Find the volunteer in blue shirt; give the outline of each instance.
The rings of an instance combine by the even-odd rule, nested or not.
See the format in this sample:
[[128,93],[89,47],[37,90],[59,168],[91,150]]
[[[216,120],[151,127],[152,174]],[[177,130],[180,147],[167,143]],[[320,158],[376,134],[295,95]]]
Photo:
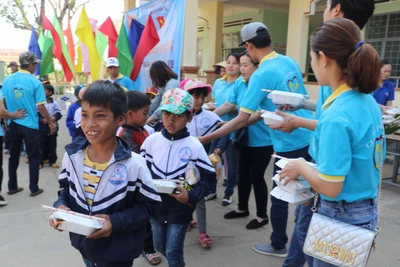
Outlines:
[[[373,47],[361,41],[361,32],[355,23],[347,19],[340,18],[328,21],[315,31],[311,43],[311,64],[319,84],[330,86],[333,92],[323,105],[324,110],[317,124],[313,141],[311,145],[315,147],[312,157],[315,159],[318,169],[314,169],[301,160],[290,161],[280,174],[281,180],[285,179],[285,184],[301,175],[307,180],[315,191],[320,193],[322,199],[317,213],[351,224],[363,227],[370,230],[375,230],[377,223],[377,197],[380,178],[380,169],[385,156],[384,145],[384,130],[381,117],[381,111],[370,93],[374,91],[378,84],[381,66],[379,56]],[[335,266],[314,258],[313,266]]]
[[[253,22],[243,27],[241,31],[241,35],[243,42],[246,46],[247,51],[254,62],[260,62],[259,68],[255,71],[250,80],[247,92],[241,106],[239,115],[235,118],[207,137],[200,138],[202,142],[207,142],[220,136],[238,129],[261,119],[260,113],[255,114],[259,108],[270,111],[275,111],[277,108],[268,97],[268,93],[260,89],[278,90],[289,92],[293,92],[307,95],[302,79],[302,74],[295,61],[288,57],[278,54],[271,49],[271,38],[268,30],[266,26],[259,22]],[[287,254],[286,244],[288,240],[286,232],[288,213],[288,203],[277,199],[271,196],[271,200],[272,204],[270,217],[272,224],[273,231],[271,235],[271,244],[254,245],[253,249],[262,254],[280,257],[285,257]],[[311,136],[311,131],[304,129],[298,129],[289,134],[278,131],[270,131],[273,146],[274,150],[278,155],[289,158],[308,157],[308,147]],[[313,114],[309,111],[303,110],[294,111],[294,113],[302,117],[311,118]],[[275,164],[274,169],[274,173],[278,172],[278,168]],[[243,216],[243,214],[237,213],[237,217]]]
[[[239,161],[238,202],[238,209],[225,214],[225,219],[236,218],[237,213],[248,216],[249,212],[248,203],[252,187],[254,191],[257,211],[256,218],[247,224],[246,228],[250,230],[259,228],[265,225],[269,222],[267,214],[268,189],[264,178],[264,174],[273,152],[273,149],[268,126],[261,121],[258,122],[248,127],[247,145],[239,151]],[[241,104],[248,89],[248,83],[252,74],[256,71],[258,64],[254,63],[245,50],[240,56],[240,69],[242,76],[235,81],[234,87],[225,103],[214,111],[216,113],[221,116],[234,110],[235,108],[240,109]],[[243,213],[240,211],[246,211]]]
[[130,78],[119,73],[119,68],[120,64],[117,58],[113,57],[111,57],[106,60],[106,64],[107,72],[109,75],[108,81],[109,79],[112,83],[116,82],[124,88],[130,91],[131,90],[137,90],[137,89],[134,82]]
[[388,79],[391,73],[392,69],[392,67],[390,63],[386,60],[382,60],[381,63],[382,67],[381,68],[381,77],[378,89],[373,92],[373,95],[377,103],[384,106],[388,106],[390,107],[392,106],[392,102],[394,99],[395,94],[394,93],[394,84],[389,80]]
[[51,121],[45,107],[46,99],[42,83],[32,75],[36,68],[37,64],[41,62],[33,52],[26,52],[21,54],[19,58],[21,70],[12,75],[7,77],[3,86],[3,92],[9,112],[14,112],[19,109],[26,110],[26,116],[18,119],[11,119],[8,127],[11,139],[10,146],[8,194],[16,194],[24,189],[18,186],[17,179],[17,170],[19,163],[21,142],[24,140],[29,161],[29,182],[30,196],[37,196],[44,191],[38,187],[39,175],[40,153],[39,130],[39,121],[38,112],[49,122],[50,134],[54,134],[57,130],[55,122]]

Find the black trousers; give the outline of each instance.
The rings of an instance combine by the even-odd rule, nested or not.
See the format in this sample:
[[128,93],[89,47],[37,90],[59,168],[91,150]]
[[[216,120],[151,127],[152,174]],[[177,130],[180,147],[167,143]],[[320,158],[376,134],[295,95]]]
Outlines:
[[48,160],[50,165],[51,165],[57,161],[57,151],[56,153],[57,145],[57,133],[51,135],[40,134],[40,164],[42,164],[43,166],[44,160]]
[[239,176],[238,189],[239,199],[238,208],[244,211],[248,210],[248,203],[252,187],[254,191],[257,211],[257,216],[261,218],[267,218],[268,188],[264,178],[264,174],[273,153],[273,146],[267,146],[265,147],[247,147],[240,151],[239,160]]
[[146,230],[147,230],[146,237],[144,243],[144,250],[145,254],[151,254],[155,253],[155,251],[153,243],[153,238],[151,224],[149,220],[146,225],[147,225]]
[[3,141],[3,136],[0,136],[0,145],[1,143],[0,148],[0,193],[2,188],[3,174],[3,145],[2,147]]

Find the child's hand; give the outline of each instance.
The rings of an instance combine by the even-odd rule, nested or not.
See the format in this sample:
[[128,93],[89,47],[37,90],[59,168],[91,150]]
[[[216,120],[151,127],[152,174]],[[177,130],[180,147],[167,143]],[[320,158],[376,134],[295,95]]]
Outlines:
[[[51,227],[58,231],[62,232],[62,230],[58,230],[57,228],[59,225],[59,223],[55,222],[54,221],[54,220],[50,218],[49,221]],[[57,209],[63,210],[70,211],[70,208],[69,208],[64,205],[60,205]]]
[[183,204],[187,204],[187,203],[189,200],[188,191],[180,186],[178,184],[177,189],[181,192],[178,194],[170,194],[170,196],[174,198],[178,201]]
[[104,214],[95,215],[95,217],[97,217],[105,219],[106,221],[103,228],[95,232],[89,236],[86,237],[89,238],[95,239],[108,237],[111,235],[112,231],[112,224],[108,215]]
[[48,124],[47,120],[45,119],[43,119],[42,122],[44,124]]

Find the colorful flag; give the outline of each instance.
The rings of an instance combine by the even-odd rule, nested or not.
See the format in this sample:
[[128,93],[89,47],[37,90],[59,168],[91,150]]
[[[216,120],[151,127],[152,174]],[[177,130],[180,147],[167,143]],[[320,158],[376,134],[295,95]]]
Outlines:
[[102,59],[106,48],[108,44],[108,42],[107,38],[102,32],[98,31],[96,33],[95,42],[96,40],[96,45],[98,53],[100,59]]
[[129,42],[127,36],[125,26],[122,22],[121,26],[117,42],[116,41],[116,46],[118,50],[118,55],[117,57],[120,63],[119,72],[125,76],[129,76],[132,70],[133,65],[131,52],[130,51]]
[[90,64],[89,53],[88,49],[85,44],[81,42],[81,49],[83,64],[83,72],[87,74],[90,74]]
[[[37,57],[37,58],[41,59],[42,58],[42,54],[40,50],[37,38],[36,33],[33,27],[32,26],[31,35],[31,36],[28,49],[31,52],[35,53]],[[35,69],[34,75],[40,75],[40,64],[37,64],[36,67],[36,71]]]
[[132,18],[131,23],[129,30],[129,34],[128,36],[132,58],[133,59],[136,53],[140,38],[144,29],[144,26],[140,23],[134,19],[133,20]]
[[[70,82],[72,79],[74,74],[74,70],[71,63],[68,53],[65,53],[64,54],[64,49],[65,45],[64,41],[61,37],[61,29],[59,25],[58,21],[56,17],[53,18],[53,23],[52,25],[43,13],[43,28],[50,31],[53,38],[54,44],[54,51],[53,51],[55,56],[59,61],[62,67],[67,81]],[[66,52],[66,48],[65,47],[65,52]]]
[[118,53],[117,46],[116,48],[116,44],[118,37],[118,35],[115,28],[113,23],[110,17],[108,17],[104,23],[100,26],[99,31],[103,33],[104,35],[108,36],[108,42],[109,48],[108,53],[108,57],[117,57]]
[[78,73],[82,72],[82,60],[83,62],[82,56],[81,43],[79,40],[77,47],[77,52],[78,56],[77,63],[75,67],[75,71]]
[[97,50],[95,40],[90,22],[84,7],[83,8],[81,14],[78,21],[78,24],[75,31],[76,34],[84,45],[87,47],[89,55],[90,66],[90,70],[92,81],[96,81],[98,79],[100,67],[100,61]]
[[160,40],[151,14],[148,17],[148,18],[141,37],[138,46],[133,62],[134,62],[134,67],[129,77],[135,82],[140,72],[141,66],[144,59],[154,47],[158,44]]
[[68,51],[71,61],[71,62],[74,66],[75,62],[75,53],[73,37],[71,28],[70,23],[68,23],[68,27],[67,29],[63,31],[63,33],[67,38],[67,45]]
[[39,30],[38,45],[39,43],[40,52],[41,50],[43,54],[44,41],[45,39],[42,28],[40,28]]
[[40,75],[42,76],[47,75],[53,72],[54,72],[53,54],[52,49],[54,43],[52,38],[51,37],[50,31],[47,31],[46,36],[44,39],[43,47],[41,68]]

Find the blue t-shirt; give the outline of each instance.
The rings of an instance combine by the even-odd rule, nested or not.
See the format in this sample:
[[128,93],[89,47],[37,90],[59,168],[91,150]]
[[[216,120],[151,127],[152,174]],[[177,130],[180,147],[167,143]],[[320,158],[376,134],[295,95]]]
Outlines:
[[[270,130],[268,126],[262,121],[258,121],[258,122],[248,127],[248,147],[261,147],[268,146],[272,145],[272,142],[270,134]],[[231,92],[228,98],[227,102],[232,105],[237,106],[238,110],[240,110],[241,104],[244,99],[248,87],[248,83],[240,76],[235,82],[234,88]]]
[[385,80],[381,87],[380,87],[376,90],[373,92],[373,96],[378,104],[385,105],[386,105],[388,101],[393,101],[394,99],[394,84],[390,81],[389,80]]
[[[304,86],[302,79],[302,74],[295,61],[288,57],[272,52],[261,60],[259,68],[255,71],[250,80],[246,94],[239,110],[252,114],[260,108],[272,112],[276,110],[277,106],[267,97],[269,93],[262,91],[261,89],[277,90],[282,91],[298,93],[306,95],[308,94]],[[289,134],[276,130],[270,131],[274,150],[277,152],[288,152],[300,149],[309,145],[311,138],[312,131],[302,128],[298,128]],[[292,112],[288,112],[304,118],[313,118],[312,112],[304,109]]]
[[[214,83],[212,90],[212,97],[214,98],[215,106],[218,107],[224,104],[227,100],[231,91],[233,90],[235,82],[227,83],[227,75],[222,78],[216,80]],[[236,115],[234,114],[226,114],[220,118],[225,121],[229,121],[236,117]]]
[[[3,94],[1,89],[0,92],[0,101],[3,102]],[[4,135],[3,130],[2,128],[4,127],[1,127],[1,124],[0,127],[0,136],[3,136]]]
[[129,91],[133,90],[137,90],[134,80],[133,82],[129,77],[125,76],[124,76],[120,74],[116,81],[118,83],[129,90]]
[[11,113],[15,112],[18,109],[26,110],[27,116],[22,118],[11,120],[16,123],[33,129],[38,129],[39,127],[38,122],[39,120],[37,108],[37,105],[44,104],[46,103],[46,99],[43,86],[41,82],[30,73],[24,70],[20,70],[20,71],[6,78],[3,87],[3,94],[6,101],[8,111]]
[[370,198],[376,198],[380,176],[379,171],[381,152],[383,162],[385,155],[385,148],[384,129],[381,118],[381,111],[374,99],[370,94],[364,94],[352,89],[345,84],[333,92],[323,106],[324,111],[321,115],[316,127],[314,140],[311,146],[314,146],[316,153],[314,158],[318,167],[319,177],[324,180],[331,182],[343,182],[343,187],[341,193],[335,198],[331,198],[321,195],[323,199],[331,201],[341,201],[352,202]]

